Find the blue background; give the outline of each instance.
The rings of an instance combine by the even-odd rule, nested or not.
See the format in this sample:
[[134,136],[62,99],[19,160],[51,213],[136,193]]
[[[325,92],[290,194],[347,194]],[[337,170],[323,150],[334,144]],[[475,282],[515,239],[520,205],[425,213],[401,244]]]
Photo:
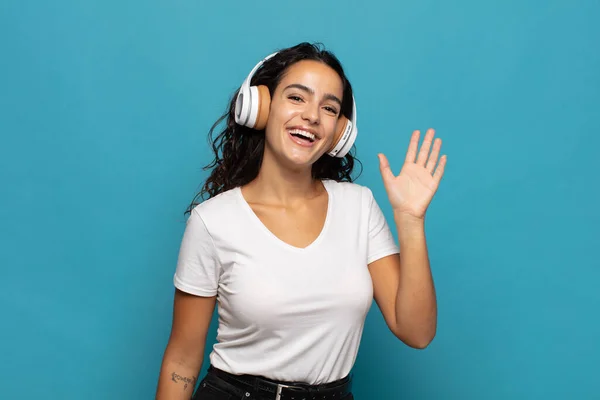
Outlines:
[[1,203],[0,301],[2,316],[0,335],[0,386],[5,399],[153,399],[161,360],[170,327],[174,269],[185,218],[183,212],[207,174],[200,169],[211,159],[205,135],[251,67],[265,54],[301,41],[321,41],[341,59],[356,90],[360,133],[356,145],[365,169],[358,182],[371,187],[388,218],[390,210],[379,174],[376,153],[383,150],[398,171],[412,130],[435,127],[449,157],[445,178],[428,212],[427,231],[439,305],[439,329],[435,340],[424,352],[408,348],[389,333],[375,304],[368,318],[356,367],[355,393],[358,399],[599,399],[600,263],[597,250],[600,244],[599,137],[600,96],[599,3],[594,1],[457,1],[282,2],[120,1],[77,1],[29,2],[10,0],[0,4],[0,143]]

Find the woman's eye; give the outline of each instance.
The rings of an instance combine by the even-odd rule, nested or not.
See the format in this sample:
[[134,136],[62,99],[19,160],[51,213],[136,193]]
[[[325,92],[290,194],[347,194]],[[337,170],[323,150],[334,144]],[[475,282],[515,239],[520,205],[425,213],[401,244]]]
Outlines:
[[332,114],[337,114],[337,110],[335,108],[329,107],[325,107],[325,109],[329,112],[334,113]]

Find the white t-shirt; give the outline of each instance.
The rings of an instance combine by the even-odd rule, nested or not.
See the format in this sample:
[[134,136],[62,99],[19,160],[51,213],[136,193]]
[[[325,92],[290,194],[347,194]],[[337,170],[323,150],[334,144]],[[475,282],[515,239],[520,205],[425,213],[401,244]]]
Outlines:
[[217,296],[219,321],[217,340],[210,355],[210,361],[216,367],[234,374],[252,374],[279,380],[316,384],[334,381],[348,375],[356,359],[365,319],[373,300],[372,281],[367,267],[368,263],[399,251],[388,225],[369,188],[353,183],[323,180],[328,195],[328,206],[325,224],[318,238],[306,248],[293,247],[279,239],[265,227],[245,200],[239,187],[227,191],[205,201],[194,208],[187,222],[174,278],[174,285],[182,291],[201,296]]

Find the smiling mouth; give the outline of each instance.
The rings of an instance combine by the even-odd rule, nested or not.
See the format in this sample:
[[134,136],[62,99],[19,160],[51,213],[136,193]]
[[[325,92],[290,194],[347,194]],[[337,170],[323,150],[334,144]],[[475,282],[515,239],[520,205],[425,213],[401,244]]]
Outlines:
[[314,143],[317,139],[316,135],[310,132],[300,129],[290,129],[288,131],[290,135],[302,141],[310,143]]

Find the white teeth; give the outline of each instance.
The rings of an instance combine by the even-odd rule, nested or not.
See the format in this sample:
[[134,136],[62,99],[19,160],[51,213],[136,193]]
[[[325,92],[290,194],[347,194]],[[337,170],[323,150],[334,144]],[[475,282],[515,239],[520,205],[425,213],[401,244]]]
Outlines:
[[317,137],[313,134],[309,132],[303,130],[297,129],[293,129],[289,131],[291,132],[289,133],[294,134],[300,135],[304,137],[308,138],[314,141],[316,138]]

